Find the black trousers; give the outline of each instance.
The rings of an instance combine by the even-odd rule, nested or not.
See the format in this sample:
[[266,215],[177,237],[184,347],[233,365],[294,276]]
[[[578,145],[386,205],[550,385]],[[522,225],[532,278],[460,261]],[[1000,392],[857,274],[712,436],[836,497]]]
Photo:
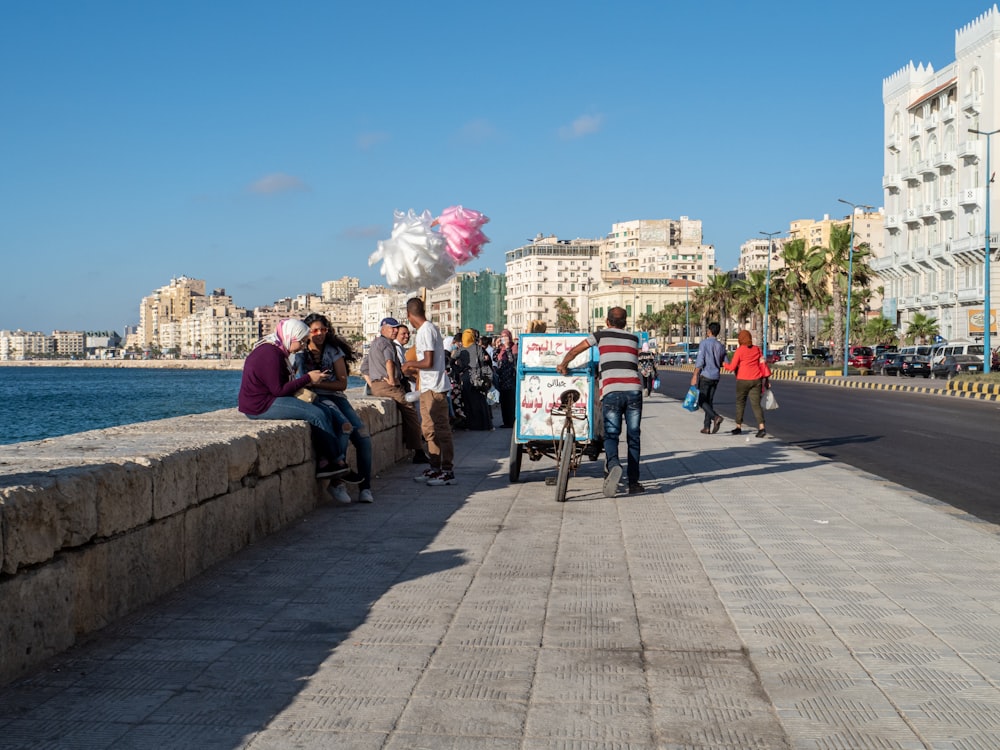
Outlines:
[[704,412],[704,427],[709,428],[717,415],[713,403],[715,394],[719,381],[718,379],[710,379],[703,376],[699,376],[698,386],[699,392],[699,399],[698,404]]

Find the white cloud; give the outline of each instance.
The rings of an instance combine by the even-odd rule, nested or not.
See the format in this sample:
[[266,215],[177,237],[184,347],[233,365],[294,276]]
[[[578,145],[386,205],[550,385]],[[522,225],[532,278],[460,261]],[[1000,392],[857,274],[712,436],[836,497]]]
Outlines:
[[563,139],[574,139],[599,132],[603,126],[604,116],[600,114],[596,115],[583,115],[575,119],[570,125],[559,128],[559,136]]
[[475,144],[493,140],[498,134],[496,129],[486,118],[480,118],[465,123],[460,129],[457,134],[458,139],[462,142]]
[[390,136],[387,132],[367,132],[359,135],[357,139],[357,145],[362,151],[366,151],[381,143],[389,140]]
[[253,193],[260,194],[273,194],[287,192],[306,192],[310,190],[309,186],[297,177],[281,173],[274,173],[263,177],[254,182],[249,185],[248,190]]

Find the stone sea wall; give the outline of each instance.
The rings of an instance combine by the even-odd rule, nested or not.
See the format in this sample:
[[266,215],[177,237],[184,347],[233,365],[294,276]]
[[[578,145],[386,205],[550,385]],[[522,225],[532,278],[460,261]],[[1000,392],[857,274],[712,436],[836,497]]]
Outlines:
[[[329,499],[325,482],[317,482],[309,426],[301,421],[252,421],[233,409],[93,431],[51,439],[0,446],[0,684],[10,681],[91,633],[163,595],[246,546],[290,524]],[[391,400],[369,399],[353,401],[372,435],[375,472],[405,457],[397,408]],[[348,459],[354,465],[353,446]]]

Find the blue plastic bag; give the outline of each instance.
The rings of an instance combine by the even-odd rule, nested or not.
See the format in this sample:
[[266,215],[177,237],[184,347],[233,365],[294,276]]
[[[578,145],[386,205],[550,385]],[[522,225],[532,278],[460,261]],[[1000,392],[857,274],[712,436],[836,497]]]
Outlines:
[[691,386],[688,391],[683,402],[683,407],[689,411],[696,412],[698,408],[699,390],[696,386]]

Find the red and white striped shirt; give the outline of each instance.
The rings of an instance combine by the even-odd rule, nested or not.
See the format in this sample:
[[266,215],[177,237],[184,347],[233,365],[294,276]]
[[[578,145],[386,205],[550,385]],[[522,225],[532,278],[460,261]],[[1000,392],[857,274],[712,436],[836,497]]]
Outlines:
[[587,339],[591,346],[597,346],[599,355],[599,369],[601,377],[601,396],[614,392],[642,391],[642,382],[638,370],[639,341],[637,336],[616,328],[606,328],[589,335]]

